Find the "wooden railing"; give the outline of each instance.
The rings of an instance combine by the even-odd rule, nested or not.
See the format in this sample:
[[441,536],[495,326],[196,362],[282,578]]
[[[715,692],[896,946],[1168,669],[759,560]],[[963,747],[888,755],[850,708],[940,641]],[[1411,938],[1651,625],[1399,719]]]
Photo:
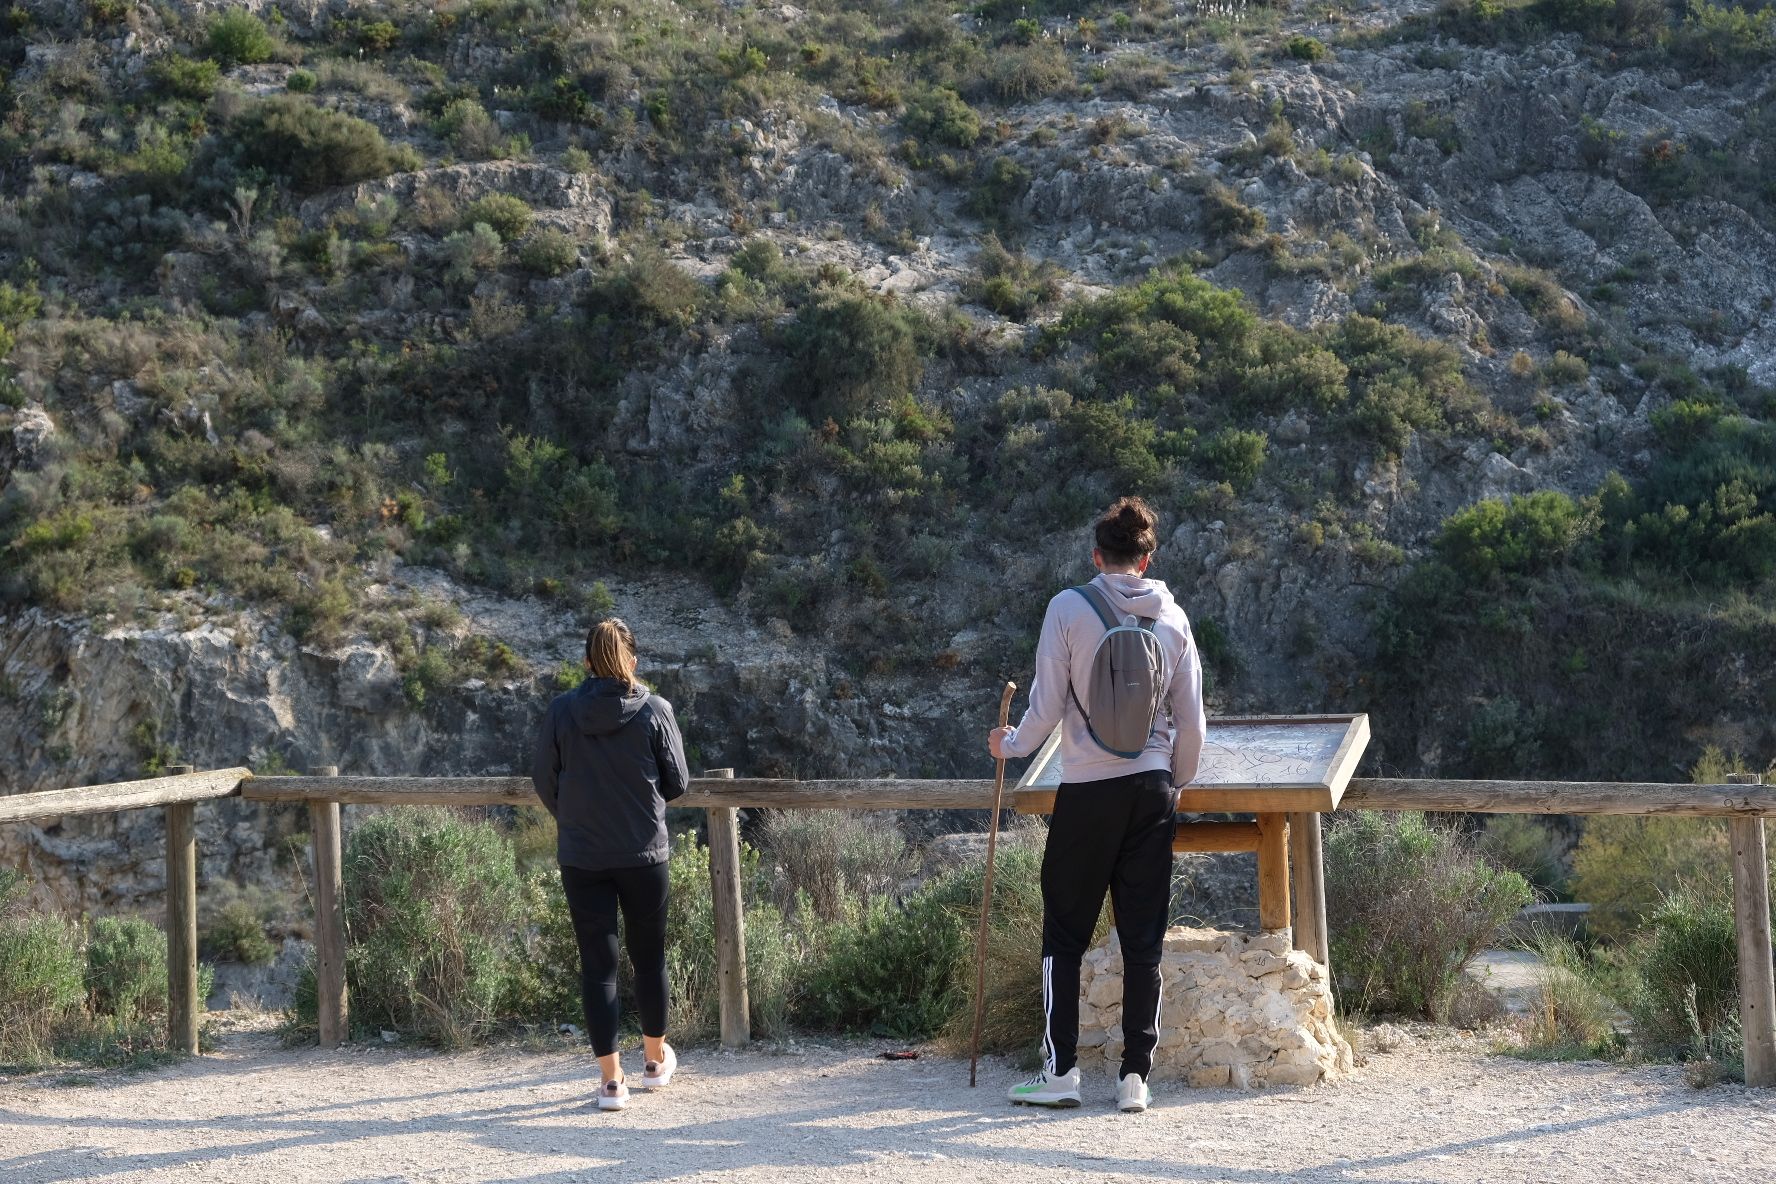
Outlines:
[[[182,767],[148,780],[0,797],[0,824],[151,807],[167,810],[169,1023],[172,1047],[197,1052],[196,876],[193,813],[196,802],[231,796],[262,802],[306,802],[310,809],[316,874],[316,942],[321,1044],[338,1045],[347,1035],[340,806],[351,804],[477,806],[535,803],[529,777],[357,777],[326,767],[306,776],[254,776],[244,767],[200,772]],[[1748,776],[1717,785],[1428,780],[1383,778],[1351,779],[1340,809],[1497,813],[1662,815],[1727,818],[1730,830],[1746,1079],[1750,1085],[1776,1086],[1776,968],[1773,964],[1764,817],[1776,814],[1776,789]],[[672,805],[708,810],[724,1044],[737,1045],[748,1040],[737,809],[991,809],[992,780],[795,780],[738,778],[729,770],[711,770]],[[1015,795],[1019,812],[1046,813],[1052,806],[1053,790],[1024,790]],[[1302,851],[1313,870],[1318,873],[1318,851]],[[1229,823],[1241,833],[1251,824]]]

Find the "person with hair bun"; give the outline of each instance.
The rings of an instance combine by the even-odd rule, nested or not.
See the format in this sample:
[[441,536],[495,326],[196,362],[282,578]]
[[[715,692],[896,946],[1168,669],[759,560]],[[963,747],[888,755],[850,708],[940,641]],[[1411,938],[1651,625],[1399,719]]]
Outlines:
[[589,675],[576,690],[554,698],[541,724],[531,771],[536,794],[557,822],[559,869],[580,954],[586,1031],[601,1072],[598,1108],[618,1111],[627,1105],[629,1092],[616,1048],[618,1026],[617,981],[619,912],[634,973],[645,1060],[641,1088],[654,1089],[670,1084],[677,1057],[665,1040],[668,1000],[666,953],[669,848],[664,806],[687,791],[688,772],[680,733],[671,704],[636,681],[637,653],[633,632],[615,617],[594,624],[586,639],[584,665]]
[[1164,583],[1147,575],[1158,542],[1156,514],[1140,497],[1123,497],[1097,519],[1092,560],[1099,574],[1087,585],[1064,590],[1051,599],[1042,625],[1028,707],[1018,726],[992,729],[987,746],[996,759],[1032,756],[1059,726],[1062,770],[1042,865],[1043,925],[1044,1068],[1031,1081],[1011,1087],[1008,1097],[1017,1104],[1079,1106],[1081,1076],[1076,1061],[1081,961],[1090,944],[1106,891],[1110,893],[1124,964],[1123,1026],[1125,1047],[1118,1077],[1118,1106],[1125,1111],[1146,1110],[1161,1004],[1160,961],[1170,902],[1173,828],[1178,789],[1195,777],[1206,731],[1199,659],[1188,620]]

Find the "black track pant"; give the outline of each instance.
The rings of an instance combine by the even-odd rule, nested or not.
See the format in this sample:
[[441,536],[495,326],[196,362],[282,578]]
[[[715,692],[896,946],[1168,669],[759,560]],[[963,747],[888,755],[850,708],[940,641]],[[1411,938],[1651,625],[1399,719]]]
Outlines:
[[648,866],[595,872],[562,865],[562,881],[580,953],[585,1026],[594,1054],[605,1057],[616,1051],[618,1024],[618,915],[620,906],[629,957],[635,973],[635,992],[644,1036],[665,1036],[668,998],[666,947],[668,868],[665,862]]
[[1149,1076],[1158,1035],[1161,984],[1159,967],[1169,910],[1175,799],[1168,772],[1154,771],[1100,781],[1059,786],[1040,875],[1044,905],[1043,958],[1046,1069],[1063,1075],[1076,1065],[1081,959],[1087,950],[1108,888],[1124,963],[1123,1029],[1125,1047],[1119,1075]]

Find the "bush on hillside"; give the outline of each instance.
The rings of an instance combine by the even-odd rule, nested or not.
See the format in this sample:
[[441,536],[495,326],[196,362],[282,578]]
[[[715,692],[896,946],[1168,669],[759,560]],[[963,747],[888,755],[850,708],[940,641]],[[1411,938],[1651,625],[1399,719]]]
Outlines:
[[234,8],[220,14],[210,24],[207,35],[208,52],[227,66],[262,63],[271,60],[277,49],[276,43],[264,22],[257,16],[241,8]]
[[513,195],[495,193],[472,202],[462,213],[461,228],[467,230],[482,223],[493,229],[504,243],[511,243],[522,237],[530,226],[533,216],[531,209],[523,200]]
[[939,86],[920,89],[909,99],[902,121],[908,131],[939,143],[959,148],[972,147],[980,137],[982,126],[979,116],[952,88]]
[[287,178],[296,191],[306,193],[384,176],[412,164],[411,152],[392,148],[373,124],[292,95],[280,95],[255,101],[231,122],[229,130],[240,164]]
[[569,234],[553,227],[542,227],[527,237],[518,248],[519,265],[531,273],[545,277],[560,276],[577,267],[580,261],[579,245]]
[[220,69],[215,61],[207,59],[190,59],[177,54],[169,54],[155,60],[150,67],[149,75],[158,90],[169,97],[196,102],[206,102],[214,95],[220,79]]
[[784,343],[790,360],[789,377],[798,390],[798,402],[814,419],[829,417],[842,421],[911,392],[923,368],[916,315],[891,297],[831,288],[822,290],[802,306],[784,332]]
[[1398,1012],[1446,1023],[1465,967],[1477,953],[1497,942],[1500,928],[1534,898],[1528,883],[1516,872],[1500,870],[1478,852],[1470,838],[1411,813],[1358,812],[1333,822],[1325,837],[1327,895],[1332,961],[1344,1007],[1358,1013]]
[[1594,518],[1568,495],[1551,489],[1503,500],[1485,499],[1451,516],[1445,522],[1435,545],[1440,558],[1470,583],[1483,584],[1501,575],[1533,574],[1563,562],[1595,528]]

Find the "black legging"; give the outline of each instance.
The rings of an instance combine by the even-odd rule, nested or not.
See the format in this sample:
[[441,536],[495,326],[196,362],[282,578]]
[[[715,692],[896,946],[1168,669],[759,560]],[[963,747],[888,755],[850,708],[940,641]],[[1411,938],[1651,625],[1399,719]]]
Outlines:
[[643,1035],[661,1038],[666,1032],[668,993],[666,962],[666,932],[669,877],[666,862],[647,866],[594,872],[562,865],[562,881],[580,953],[585,1020],[590,1045],[597,1056],[608,1056],[616,1051],[619,1016],[617,999],[618,911],[620,905],[629,956],[635,973],[635,988]]

